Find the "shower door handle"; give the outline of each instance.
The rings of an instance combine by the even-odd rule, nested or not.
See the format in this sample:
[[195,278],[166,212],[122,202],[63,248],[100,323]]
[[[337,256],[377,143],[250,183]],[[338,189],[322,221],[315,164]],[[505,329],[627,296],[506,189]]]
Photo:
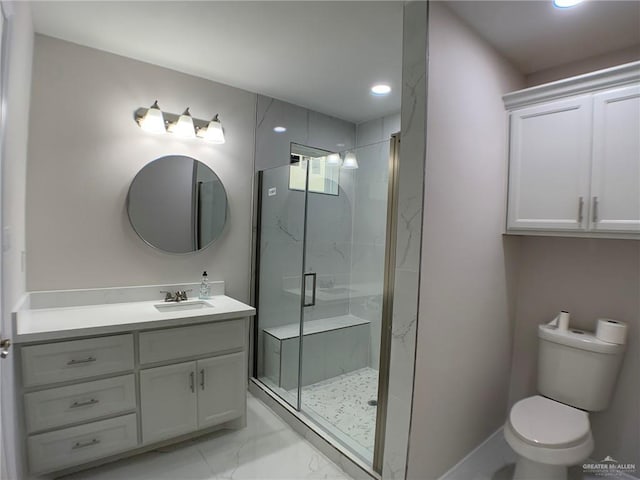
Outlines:
[[[302,276],[304,276],[304,283],[303,285],[304,289],[303,293],[305,301],[303,305],[304,307],[315,306],[316,300],[316,285],[317,273],[313,272],[314,273],[306,273]],[[307,277],[312,277],[313,281],[312,285],[311,302],[309,303],[306,302],[307,282]]]

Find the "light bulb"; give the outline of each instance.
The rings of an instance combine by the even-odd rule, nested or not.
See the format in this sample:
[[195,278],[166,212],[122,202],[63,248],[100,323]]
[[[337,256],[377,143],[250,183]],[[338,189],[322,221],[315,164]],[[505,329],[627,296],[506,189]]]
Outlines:
[[158,105],[156,100],[153,105],[148,109],[144,115],[139,121],[139,126],[144,130],[153,133],[166,133],[166,129],[163,114]]
[[352,152],[348,152],[345,156],[342,166],[343,169],[357,169],[358,167],[358,163],[355,154]]
[[173,126],[171,133],[184,138],[195,138],[196,135],[193,120],[189,112],[189,107],[179,117],[177,121]]
[[205,140],[211,143],[218,144],[224,144],[225,142],[224,132],[217,113],[214,118],[210,121],[205,132],[204,137]]

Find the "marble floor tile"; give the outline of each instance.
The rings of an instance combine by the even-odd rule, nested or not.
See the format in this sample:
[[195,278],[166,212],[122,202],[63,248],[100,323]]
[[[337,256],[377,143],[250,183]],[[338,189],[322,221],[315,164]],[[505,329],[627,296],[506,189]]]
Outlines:
[[265,479],[292,480],[314,480],[318,479],[349,480],[350,477],[292,429],[269,409],[249,394],[248,403],[247,427],[241,430],[217,432],[192,440],[64,477],[65,480],[249,480]]

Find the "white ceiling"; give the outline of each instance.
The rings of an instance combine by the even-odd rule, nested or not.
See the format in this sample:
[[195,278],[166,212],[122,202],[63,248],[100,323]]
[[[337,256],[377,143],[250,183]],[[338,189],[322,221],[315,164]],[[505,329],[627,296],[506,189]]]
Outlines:
[[594,56],[607,53],[636,45],[640,49],[640,1],[588,0],[572,8],[566,9],[555,8],[550,1],[476,1],[446,2],[451,9],[523,72],[527,74]]
[[[32,2],[35,30],[40,33],[206,78],[277,98],[350,121],[359,122],[400,111],[402,39],[402,1],[237,1],[108,1]],[[589,0],[571,9],[561,10],[554,8],[549,0],[527,1],[475,1],[447,1],[452,10],[526,74],[640,44],[640,1]],[[394,90],[389,97],[373,97],[368,89],[375,82],[388,82]]]
[[[402,1],[349,2],[306,1],[302,2],[189,1],[69,2],[45,1],[31,3],[36,32],[158,65],[280,99],[353,122],[360,122],[400,111],[402,40]],[[378,82],[388,82],[394,91],[387,97],[374,97],[369,92],[370,86]]]

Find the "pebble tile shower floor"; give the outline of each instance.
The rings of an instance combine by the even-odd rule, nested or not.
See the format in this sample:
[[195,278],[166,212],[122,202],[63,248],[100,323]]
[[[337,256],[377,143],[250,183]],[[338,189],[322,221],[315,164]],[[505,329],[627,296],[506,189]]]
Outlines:
[[369,402],[377,400],[378,371],[367,367],[310,385],[302,388],[302,399],[303,409],[311,411],[333,426],[338,431],[350,438],[369,452],[373,452],[375,432],[376,411],[377,407]]

